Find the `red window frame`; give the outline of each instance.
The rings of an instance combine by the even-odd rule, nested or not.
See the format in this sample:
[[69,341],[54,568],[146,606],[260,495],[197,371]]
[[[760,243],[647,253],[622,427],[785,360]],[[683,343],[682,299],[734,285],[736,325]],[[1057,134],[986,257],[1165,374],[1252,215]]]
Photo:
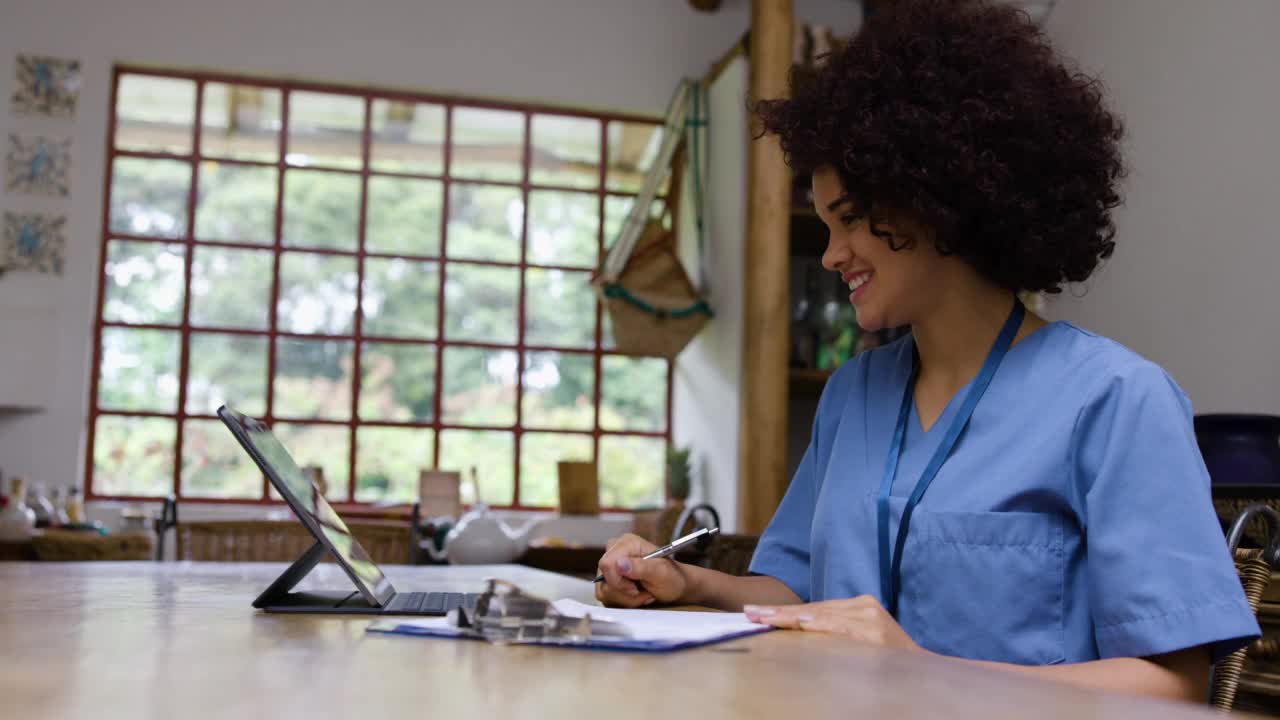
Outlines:
[[[440,466],[441,430],[503,431],[513,433],[513,503],[494,507],[518,509],[548,509],[521,504],[521,443],[524,433],[591,435],[593,456],[599,462],[601,437],[653,437],[671,444],[673,363],[667,361],[665,426],[662,431],[605,430],[600,426],[603,357],[626,355],[603,349],[603,304],[596,300],[594,340],[591,350],[525,344],[525,290],[529,268],[580,271],[584,268],[529,263],[527,238],[530,191],[547,190],[597,195],[599,258],[603,258],[606,244],[604,216],[608,197],[632,197],[636,194],[608,190],[607,181],[610,121],[660,125],[660,119],[633,114],[592,111],[531,103],[507,102],[200,71],[165,70],[120,64],[113,67],[104,177],[104,199],[90,386],[84,487],[87,500],[155,501],[158,496],[98,494],[93,487],[95,431],[100,416],[172,419],[175,423],[172,493],[184,502],[243,504],[280,504],[270,497],[265,476],[259,498],[186,497],[182,487],[183,426],[188,419],[218,420],[216,415],[186,412],[191,337],[190,298],[194,249],[199,246],[273,251],[268,329],[196,328],[195,332],[267,337],[268,341],[266,411],[261,419],[313,426],[347,426],[349,435],[347,504],[370,504],[356,500],[358,445],[355,438],[359,427],[402,427],[434,430],[433,465]],[[99,408],[103,329],[120,328],[180,331],[179,378],[176,412],[128,411]],[[104,320],[108,249],[110,240],[183,246],[185,250],[181,323],[177,324],[131,323]],[[277,338],[348,341],[353,343],[352,416],[346,420],[279,417],[274,414]],[[357,258],[357,281],[353,334],[347,335],[292,333],[277,327],[282,253],[288,251]],[[230,166],[276,168],[276,202],[272,245],[195,239],[200,161],[208,159]],[[434,410],[431,422],[358,420],[362,342],[432,344],[436,353]],[[362,327],[365,262],[367,258],[398,258],[439,263],[436,337],[430,340],[364,335]],[[184,161],[191,166],[185,232],[179,237],[151,237],[112,232],[110,228],[112,185],[116,158]],[[284,183],[287,170],[308,169],[360,176],[360,195],[356,251],[286,246],[283,242]],[[258,87],[282,92],[278,157],[274,162],[208,157],[201,155],[204,86],[211,83]],[[196,89],[191,152],[187,153],[123,150],[116,147],[117,103],[120,81],[125,74],[194,81]],[[511,426],[481,426],[441,422],[443,354],[449,346],[507,350],[517,353],[515,423]],[[376,176],[438,181],[443,186],[439,257],[365,251],[369,179]],[[519,262],[449,259],[447,254],[450,190],[453,183],[519,188],[524,206]],[[445,333],[445,282],[450,265],[518,268],[517,342],[510,344],[449,340]],[[592,354],[594,367],[593,427],[590,431],[523,427],[523,367],[526,351]],[[289,93],[296,91],[339,94],[359,98],[364,104],[360,170],[322,165],[292,166],[286,161],[289,141]],[[435,104],[445,108],[442,170],[439,175],[371,170],[372,110],[374,100]],[[451,163],[454,108],[518,111],[523,115],[523,153],[521,182],[453,178]],[[599,181],[595,189],[531,182],[532,120],[535,113],[600,120]]]

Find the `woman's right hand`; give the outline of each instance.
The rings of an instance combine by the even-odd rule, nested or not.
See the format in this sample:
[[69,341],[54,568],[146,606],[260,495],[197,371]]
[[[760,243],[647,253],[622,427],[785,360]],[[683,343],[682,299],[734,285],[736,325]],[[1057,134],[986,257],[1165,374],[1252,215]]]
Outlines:
[[657,546],[632,533],[608,541],[606,552],[598,564],[598,571],[605,579],[595,584],[595,597],[607,606],[633,608],[659,603],[689,602],[687,595],[690,589],[690,580],[682,565],[669,557],[646,560],[642,557],[656,550]]

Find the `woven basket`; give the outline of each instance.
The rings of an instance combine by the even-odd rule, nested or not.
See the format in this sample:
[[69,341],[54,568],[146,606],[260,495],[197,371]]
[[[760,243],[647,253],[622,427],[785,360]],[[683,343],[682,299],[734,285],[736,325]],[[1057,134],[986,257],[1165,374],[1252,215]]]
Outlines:
[[[612,296],[607,285],[600,290],[611,321],[616,348],[622,354],[674,358],[705,326],[709,318],[705,312],[682,313],[702,300],[692,284],[675,252],[674,235],[655,219],[647,224],[630,259],[616,282],[631,298]],[[643,309],[637,302],[650,306],[654,311]]]
[[[238,520],[225,521],[181,522],[175,528],[177,543],[177,559],[191,561],[247,562],[292,562],[316,542],[305,527],[295,521]],[[375,563],[411,563],[411,530],[407,523],[387,521],[353,521],[345,524]]]
[[36,558],[41,561],[122,561],[149,560],[153,558],[154,538],[150,533],[125,533],[102,535],[92,532],[61,530],[45,530],[32,538],[32,546]]

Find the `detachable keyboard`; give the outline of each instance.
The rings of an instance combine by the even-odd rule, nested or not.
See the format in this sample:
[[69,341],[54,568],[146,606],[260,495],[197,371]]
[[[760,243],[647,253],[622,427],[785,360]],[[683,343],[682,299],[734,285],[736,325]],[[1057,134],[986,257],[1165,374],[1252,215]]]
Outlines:
[[387,605],[382,608],[380,614],[415,615],[443,615],[454,609],[462,607],[473,608],[479,596],[475,593],[443,592],[406,592],[395,594]]

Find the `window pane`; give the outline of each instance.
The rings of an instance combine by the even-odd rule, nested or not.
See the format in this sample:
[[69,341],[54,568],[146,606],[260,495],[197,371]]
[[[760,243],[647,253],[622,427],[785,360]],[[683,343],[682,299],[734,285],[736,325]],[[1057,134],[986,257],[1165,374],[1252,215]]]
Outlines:
[[416,339],[435,339],[438,323],[437,311],[439,287],[439,266],[438,262],[395,259],[366,258],[362,305],[363,320],[362,331],[365,336],[385,336]]
[[289,130],[287,163],[300,166],[315,165],[349,168],[358,168],[362,166],[361,153],[364,118],[364,100],[357,96],[297,91],[289,93]]
[[316,466],[320,468],[325,489],[325,497],[331,501],[346,500],[348,496],[350,430],[347,426],[333,425],[310,425],[276,422],[271,429],[299,467],[305,469],[309,466]]
[[117,149],[159,151],[187,154],[191,152],[193,139],[193,122],[195,110],[195,83],[191,80],[135,75],[123,75],[120,79],[117,98],[117,121],[115,143]]
[[607,134],[608,150],[607,190],[624,192],[639,192],[643,184],[644,175],[655,160],[661,143],[661,124],[621,122],[609,122]]
[[594,394],[595,380],[594,356],[589,354],[537,352],[526,354],[523,379],[522,422],[523,426],[557,429],[579,429],[588,430],[594,428]]
[[433,467],[434,431],[423,428],[378,427],[360,427],[357,432],[357,465],[356,500],[362,502],[395,502],[410,503],[418,500],[418,478],[420,470]]
[[114,232],[153,237],[181,238],[186,234],[188,199],[191,176],[191,164],[181,161],[119,157],[114,162],[111,184],[110,229]]
[[177,324],[181,322],[185,251],[182,245],[120,241],[112,240],[108,245],[105,278],[103,319],[107,321],[143,324]]
[[616,342],[613,335],[612,320],[607,309],[602,315],[602,319],[601,349],[610,350],[616,349]]
[[251,458],[244,452],[235,438],[219,420],[186,420],[184,429],[181,472],[182,478],[182,493],[184,497],[210,497],[256,499],[262,496],[263,476]]
[[561,461],[591,461],[593,452],[591,435],[551,433],[524,433],[521,439],[520,494],[520,505],[555,508],[559,503],[557,463]]
[[196,327],[227,327],[262,330],[268,329],[274,253],[268,250],[244,250],[196,245],[192,268],[190,321]]
[[278,338],[274,387],[274,414],[278,417],[347,420],[351,418],[353,343],[349,341],[315,340]]
[[456,107],[453,112],[453,147],[450,172],[453,177],[507,181],[523,180],[524,114],[519,112]]
[[517,335],[517,307],[519,292],[519,270],[515,268],[481,266],[450,262],[447,269],[445,293],[446,311],[446,337],[453,340],[469,340],[494,343],[514,343]]
[[603,429],[660,432],[665,430],[668,369],[667,360],[659,358],[637,358],[618,356],[605,356],[602,360],[602,398],[600,424]]
[[[606,200],[605,213],[605,234],[604,238],[606,250],[611,246],[618,236],[634,201],[634,197],[608,196]],[[670,219],[664,216],[665,202],[661,199],[657,199],[652,204],[650,218],[662,218],[664,227],[670,229]]]
[[590,283],[591,273],[530,268],[526,275],[526,344],[568,347],[590,348],[595,343],[596,295]]
[[[511,432],[493,431],[442,430],[440,434],[441,452],[440,469],[462,473],[461,492],[463,503],[472,503],[476,501],[475,484],[480,486],[479,500],[492,505],[512,505],[514,495],[514,436]],[[473,477],[472,468],[477,471]]]
[[534,115],[532,119],[532,142],[531,181],[535,183],[561,185],[573,187],[594,188],[599,187],[600,143],[600,121],[588,118],[542,115]]
[[440,251],[441,207],[444,186],[438,181],[374,176],[369,179],[367,206],[366,250],[370,252],[438,256]]
[[447,253],[450,258],[508,262],[518,262],[520,258],[520,247],[524,208],[520,190],[516,188],[459,183],[451,185],[447,242]]
[[359,210],[360,176],[352,174],[328,172],[289,170],[285,177],[284,219],[282,229],[283,242],[288,245],[328,248],[354,251],[357,246],[357,237]]
[[278,158],[281,121],[281,92],[276,89],[245,85],[230,85],[222,83],[205,83],[202,113],[201,155],[207,156],[275,162]]
[[227,404],[250,416],[262,416],[266,411],[269,339],[264,336],[251,336],[193,332],[190,338],[189,361],[186,402],[186,412],[190,414],[214,414],[219,406]]
[[195,235],[197,240],[238,242],[265,245],[272,245],[274,241],[277,185],[277,168],[226,164],[212,161],[200,163]]
[[437,175],[443,172],[442,150],[444,141],[445,110],[443,106],[420,103],[410,103],[383,99],[373,101],[372,113],[373,121],[371,153],[371,165],[375,170]]
[[286,332],[340,335],[352,333],[356,303],[357,275],[355,258],[296,252],[281,253],[280,289],[277,307],[279,329]]
[[530,212],[528,226],[528,262],[532,264],[574,266],[594,269],[598,265],[599,245],[599,198],[593,194],[550,191],[532,191],[530,195]]
[[427,344],[387,343],[366,342],[362,344],[361,367],[361,388],[359,414],[361,420],[430,422],[434,415],[436,360],[436,346]]
[[602,436],[600,442],[600,503],[605,507],[631,508],[660,507],[664,501],[664,489],[666,441],[661,438],[626,436]]
[[472,425],[505,426],[515,424],[515,376],[517,369],[517,357],[515,351],[460,347],[445,347],[443,354],[443,377],[442,420],[449,423]]
[[99,379],[98,400],[100,408],[130,411],[149,411],[173,413],[177,408],[179,353],[181,337],[177,331],[149,330],[107,327],[102,330],[102,355]]
[[158,418],[117,417],[104,415],[97,418],[94,438],[92,486],[96,494],[109,495],[164,496],[172,492],[176,437],[176,424],[173,420]]

